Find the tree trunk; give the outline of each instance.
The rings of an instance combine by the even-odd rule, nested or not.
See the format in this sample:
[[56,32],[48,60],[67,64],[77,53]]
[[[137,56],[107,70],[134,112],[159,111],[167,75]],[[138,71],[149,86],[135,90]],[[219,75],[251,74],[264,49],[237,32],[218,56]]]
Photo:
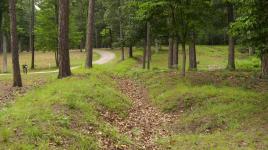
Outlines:
[[[227,69],[230,70],[235,70],[235,41],[233,37],[229,34],[229,49],[228,60],[228,64]],[[228,19],[228,24],[230,25],[234,20],[234,11],[233,4],[229,3],[227,3]]]
[[147,22],[147,40],[146,41],[147,45],[146,43],[147,57],[147,69],[150,69],[151,55],[151,27],[150,22]]
[[110,48],[113,49],[113,44],[112,46],[113,42],[112,31],[111,27],[109,30],[110,42]]
[[185,42],[182,42],[182,70],[181,74],[184,78],[185,77],[186,71],[186,55]]
[[94,14],[95,4],[95,0],[89,0],[88,13],[88,17],[87,30],[86,47],[87,55],[86,64],[86,68],[92,68],[93,66],[93,46],[94,30]]
[[10,51],[11,53],[11,37],[10,32],[8,33],[6,33],[7,49],[8,54]]
[[[22,52],[22,44],[20,39],[18,39],[18,48],[19,50],[17,51]],[[28,50],[27,51],[28,53]]]
[[3,73],[7,73],[7,41],[5,35],[3,35]]
[[133,47],[130,43],[129,50],[129,57],[132,58],[133,56]]
[[35,13],[35,0],[31,0],[31,12],[30,27],[30,50],[32,53],[31,68],[32,69],[36,68],[35,67],[35,51],[34,36],[34,29]]
[[173,68],[174,68],[178,69],[178,39],[179,38],[175,37],[173,43]]
[[262,78],[267,79],[268,79],[268,53],[266,53],[262,55],[262,61],[261,59],[262,67]]
[[174,47],[173,49],[174,43],[174,39],[171,35],[169,38],[169,46],[168,61],[168,68],[171,69],[172,69],[173,65],[173,53]]
[[124,50],[123,37],[123,30],[122,32],[123,28],[122,30],[122,24],[120,20],[120,38],[121,52],[121,58],[122,62],[125,58],[124,54],[125,56]]
[[69,37],[68,35],[69,31],[69,0],[60,0],[59,3],[59,73],[58,78],[64,78],[70,76],[71,76],[70,64],[69,53],[69,49],[68,45]]
[[145,34],[144,39],[144,45],[143,58],[143,69],[147,68],[146,67],[146,63],[147,49],[147,34]]
[[255,52],[254,48],[250,47],[249,48],[249,56],[251,56],[255,54]]
[[0,14],[0,53],[4,52],[3,51],[3,31],[2,26],[3,20],[2,16],[3,18],[2,13],[1,11]]
[[189,70],[196,70],[197,68],[196,53],[196,47],[195,38],[195,34],[193,31],[191,34],[191,39],[189,47]]
[[[59,27],[58,27],[59,23],[59,0],[55,0],[54,6],[55,4],[54,8],[55,6],[55,22],[58,28],[57,28],[57,31]],[[59,68],[59,56],[58,58],[59,52],[59,47],[57,46],[55,53],[55,59],[56,67]],[[57,41],[57,45],[59,43],[59,39],[58,38],[54,39]],[[58,31],[56,32],[58,33]]]
[[[124,60],[125,59],[124,44],[123,33],[122,18],[122,13],[120,7],[119,9],[119,15],[120,19],[119,22],[120,38],[121,52],[121,60]],[[122,0],[119,0],[119,4],[121,7],[122,3]]]
[[9,6],[10,22],[10,26],[11,44],[12,57],[13,73],[13,86],[16,87],[22,87],[22,83],[20,71],[19,57],[18,48],[17,33],[16,29],[17,25],[16,18],[16,5],[15,0],[9,0]]

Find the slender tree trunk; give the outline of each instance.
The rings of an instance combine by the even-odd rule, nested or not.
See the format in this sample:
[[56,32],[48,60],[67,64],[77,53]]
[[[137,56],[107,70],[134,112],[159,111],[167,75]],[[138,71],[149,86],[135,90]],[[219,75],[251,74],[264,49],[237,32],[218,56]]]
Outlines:
[[59,73],[58,78],[64,78],[70,76],[71,76],[70,64],[69,53],[69,43],[68,45],[69,37],[68,35],[69,31],[69,0],[60,0],[59,3]]
[[82,37],[80,41],[80,45],[79,46],[81,54],[82,53],[84,48],[84,42],[85,44],[84,39],[84,37]]
[[88,13],[88,17],[87,30],[86,47],[87,55],[86,64],[86,68],[92,68],[93,66],[92,61],[93,63],[93,46],[94,30],[94,14],[95,4],[95,0],[89,0]]
[[[18,48],[19,50],[17,51],[22,52],[22,44],[20,38],[18,40]],[[27,51],[29,51],[28,49]]]
[[178,50],[179,52],[178,47],[178,38],[176,37],[174,38],[173,47],[173,67],[177,69],[178,69]]
[[181,74],[184,78],[186,74],[186,47],[185,49],[186,45],[185,47],[185,42],[182,42],[182,70]]
[[266,53],[262,55],[262,61],[261,59],[262,67],[262,78],[267,79],[268,79],[268,53]]
[[196,70],[197,68],[196,53],[196,47],[195,38],[195,34],[193,31],[191,34],[191,39],[189,47],[189,70]]
[[112,33],[112,29],[110,27],[109,31],[110,41],[110,48],[113,49],[113,40]]
[[34,28],[35,24],[34,26],[35,18],[35,0],[31,0],[31,12],[30,27],[30,50],[32,53],[31,68],[31,69],[35,69],[35,50],[34,35],[35,35],[34,32]]
[[[125,58],[124,45],[123,32],[122,17],[122,13],[120,7],[119,9],[119,16],[120,18],[119,23],[120,37],[121,51],[121,60],[124,60]],[[121,7],[122,3],[122,0],[119,0],[119,4]]]
[[[235,41],[233,37],[229,34],[229,49],[228,60],[228,64],[227,69],[230,70],[235,70]],[[230,25],[234,20],[234,11],[233,4],[229,3],[227,3],[228,19],[228,24]]]
[[98,44],[102,42],[99,42],[99,37],[98,30],[99,29],[95,28],[95,48],[99,48],[102,47]]
[[147,45],[146,43],[147,55],[147,69],[150,69],[151,55],[151,27],[150,22],[147,22],[147,40],[146,41]]
[[[55,0],[54,6],[55,4],[54,8],[55,6],[55,22],[57,26],[57,28],[58,26],[57,31],[58,34],[58,30],[59,26],[58,28],[59,25],[59,0]],[[57,46],[55,53],[55,61],[57,69],[59,66],[59,56],[58,58],[59,52],[59,46],[58,48],[59,39],[58,38],[54,39],[56,40]]]
[[2,30],[3,19],[2,12],[0,12],[0,53],[4,52],[3,51],[3,28]]
[[249,56],[251,56],[255,54],[255,52],[254,48],[250,47],[249,48]]
[[168,68],[171,69],[173,68],[173,53],[174,47],[173,49],[174,45],[174,40],[173,36],[170,36],[169,39],[169,46],[168,61]]
[[16,4],[15,0],[9,0],[9,4],[10,22],[10,26],[11,44],[12,57],[13,73],[13,86],[16,87],[22,87],[22,83],[20,71],[19,57],[18,48],[17,32],[16,29],[17,25],[16,18]]
[[5,35],[3,35],[3,73],[7,73],[7,41]]
[[143,69],[146,69],[146,63],[147,49],[147,34],[145,34],[144,39],[144,45],[143,58]]
[[133,56],[133,47],[130,43],[129,48],[129,57],[132,58]]
[[121,52],[121,60],[124,60],[125,58],[124,46],[123,39],[123,33],[122,24],[120,20],[120,38]]
[[7,47],[7,51],[8,53],[11,52],[11,39],[10,30],[9,33],[6,33]]

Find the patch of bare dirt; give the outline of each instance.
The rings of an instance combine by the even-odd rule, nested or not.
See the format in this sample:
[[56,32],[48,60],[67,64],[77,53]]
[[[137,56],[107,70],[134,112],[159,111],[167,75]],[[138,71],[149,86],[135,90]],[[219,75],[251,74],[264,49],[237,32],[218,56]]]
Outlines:
[[148,91],[144,87],[129,79],[114,78],[118,83],[118,87],[121,91],[125,95],[132,100],[132,108],[128,111],[128,115],[125,119],[118,116],[107,111],[102,113],[103,117],[114,125],[117,126],[121,133],[126,135],[134,142],[133,146],[126,147],[125,149],[148,149],[152,150],[156,149],[160,149],[155,142],[159,137],[169,137],[172,133],[171,126],[179,115],[173,114],[167,114],[162,112],[151,104],[149,100]]

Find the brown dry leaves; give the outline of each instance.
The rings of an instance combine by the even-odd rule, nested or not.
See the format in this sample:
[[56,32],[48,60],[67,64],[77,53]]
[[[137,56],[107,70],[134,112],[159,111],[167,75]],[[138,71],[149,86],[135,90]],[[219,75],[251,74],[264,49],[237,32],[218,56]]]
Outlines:
[[166,137],[171,135],[171,131],[170,129],[171,125],[178,117],[178,115],[172,114],[167,114],[162,112],[158,109],[150,104],[149,100],[148,91],[142,86],[129,79],[114,78],[118,83],[118,87],[122,93],[132,100],[132,108],[128,112],[128,116],[125,118],[121,118],[115,114],[107,111],[102,113],[102,115],[106,120],[110,122],[117,127],[118,127],[121,133],[127,135],[134,143],[134,145],[126,147],[120,149],[148,149],[152,150],[156,149],[160,149],[154,141],[160,137]]

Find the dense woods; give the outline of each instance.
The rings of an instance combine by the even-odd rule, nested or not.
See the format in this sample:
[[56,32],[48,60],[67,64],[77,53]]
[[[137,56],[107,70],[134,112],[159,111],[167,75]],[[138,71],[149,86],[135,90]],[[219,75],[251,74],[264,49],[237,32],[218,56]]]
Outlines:
[[[14,1],[16,7],[7,10],[9,0],[5,0],[1,2],[0,14],[1,26],[0,51],[3,52],[3,36],[5,36],[6,42],[6,48],[8,52],[14,51],[14,57],[15,64],[14,74],[20,75],[16,71],[18,67],[16,50],[32,52],[32,61],[31,68],[35,69],[35,50],[40,51],[54,51],[56,63],[60,68],[66,64],[64,70],[60,69],[60,72],[70,68],[68,64],[68,49],[86,49],[87,53],[86,67],[92,68],[92,48],[109,48],[120,47],[121,51],[121,60],[125,60],[127,56],[133,57],[133,47],[139,48],[144,48],[143,67],[149,69],[152,54],[159,50],[160,45],[168,45],[169,51],[167,67],[171,69],[176,69],[180,68],[182,76],[185,76],[187,69],[192,70],[198,70],[198,57],[196,54],[196,44],[219,44],[223,45],[228,43],[229,47],[226,67],[230,70],[235,70],[235,43],[250,51],[254,50],[262,62],[262,77],[267,77],[267,37],[266,39],[267,14],[265,9],[267,2],[262,0],[250,1],[250,2],[226,0],[219,1],[213,0],[176,1],[156,0],[135,1],[129,0],[116,0],[112,1],[108,0],[70,0],[63,12],[61,5],[61,1],[45,0]],[[182,56],[182,60],[178,60],[179,52]],[[189,68],[186,67],[187,58],[189,61]],[[17,15],[12,14],[11,10],[16,12]],[[15,34],[15,26],[19,34]],[[68,76],[71,71],[67,71]],[[249,12],[246,10],[253,10]]]

